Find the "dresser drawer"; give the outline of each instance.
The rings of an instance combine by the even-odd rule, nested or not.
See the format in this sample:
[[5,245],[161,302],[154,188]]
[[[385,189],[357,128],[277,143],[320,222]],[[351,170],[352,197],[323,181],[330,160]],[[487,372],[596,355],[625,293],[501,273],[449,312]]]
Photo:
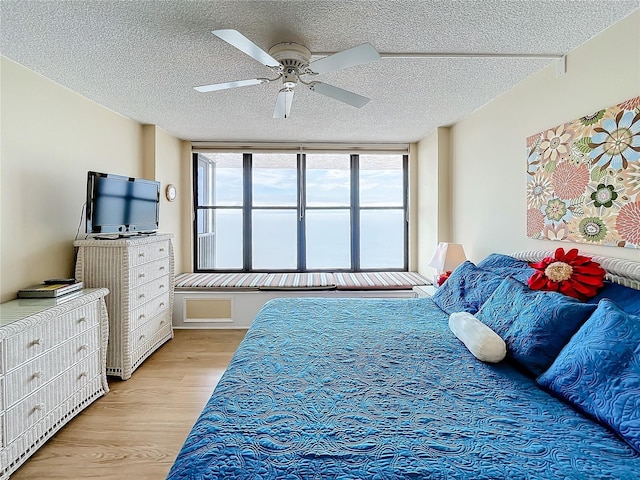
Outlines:
[[151,335],[146,337],[137,344],[137,348],[132,351],[132,363],[135,369],[136,367],[163,343],[173,337],[171,322],[170,318],[169,321],[165,323]]
[[130,317],[130,329],[135,330],[148,321],[159,314],[164,310],[168,308],[170,304],[170,292],[164,292],[145,303],[132,311]]
[[47,384],[7,410],[5,417],[5,442],[9,444],[38,421],[43,419],[68,397],[88,383],[100,377],[100,355],[97,351],[63,373]]
[[169,257],[170,254],[169,241],[161,241],[159,242],[155,242],[142,245],[132,246],[129,250],[129,263],[131,267],[154,261],[162,258]]
[[162,294],[169,292],[171,288],[169,275],[161,277],[131,290],[130,299],[130,308],[135,309],[152,299]]
[[130,347],[132,351],[134,351],[150,342],[156,333],[171,324],[171,317],[168,311],[161,313],[131,332],[130,341]]
[[168,275],[170,266],[170,260],[168,256],[167,257],[147,263],[142,264],[130,269],[130,287],[135,287],[151,281],[160,277]]
[[68,339],[99,324],[99,302],[97,301],[62,315],[53,322],[47,322],[36,326],[5,340],[6,351],[5,355],[6,365],[5,373]]
[[57,376],[67,367],[75,364],[98,350],[100,336],[99,327],[95,326],[90,330],[86,331],[24,365],[8,373],[6,377],[6,383],[12,387],[7,390],[6,401],[6,407],[9,407],[31,393]]

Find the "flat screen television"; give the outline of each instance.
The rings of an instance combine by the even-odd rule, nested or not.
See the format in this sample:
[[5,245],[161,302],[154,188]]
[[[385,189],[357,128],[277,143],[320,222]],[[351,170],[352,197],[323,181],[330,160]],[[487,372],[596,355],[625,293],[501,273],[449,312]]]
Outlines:
[[153,233],[158,230],[159,218],[160,182],[111,174],[89,171],[87,179],[86,234],[114,234],[127,235],[149,233]]

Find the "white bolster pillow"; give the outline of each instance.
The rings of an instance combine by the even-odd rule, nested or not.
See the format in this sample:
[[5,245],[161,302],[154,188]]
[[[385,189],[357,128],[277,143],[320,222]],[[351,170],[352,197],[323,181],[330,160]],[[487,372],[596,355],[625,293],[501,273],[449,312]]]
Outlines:
[[450,315],[449,320],[449,327],[456,337],[462,341],[470,352],[478,359],[485,362],[496,363],[504,359],[506,355],[506,345],[503,339],[490,328],[468,312],[455,312]]

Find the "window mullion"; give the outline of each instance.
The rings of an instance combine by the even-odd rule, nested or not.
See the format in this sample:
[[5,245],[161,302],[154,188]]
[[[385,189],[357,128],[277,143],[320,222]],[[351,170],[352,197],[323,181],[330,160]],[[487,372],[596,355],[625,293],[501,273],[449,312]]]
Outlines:
[[248,153],[243,155],[243,271],[250,271],[252,268],[252,183],[251,172],[252,155]]
[[306,155],[300,152],[298,155],[298,243],[298,271],[306,271]]
[[408,200],[409,188],[408,167],[409,155],[403,155],[402,163],[403,173],[403,206],[405,222],[404,223],[405,228],[404,241],[404,261],[403,266],[404,270],[408,270],[409,264],[408,265],[409,243],[409,213]]
[[360,226],[359,203],[359,154],[353,154],[350,156],[351,164],[351,249],[351,265],[352,271],[360,271]]
[[198,252],[198,235],[197,220],[200,206],[198,200],[198,177],[199,155],[198,153],[192,153],[192,176],[193,180],[192,195],[192,199],[194,207],[193,222],[192,221],[193,235],[193,271],[197,271],[199,258],[196,252]]

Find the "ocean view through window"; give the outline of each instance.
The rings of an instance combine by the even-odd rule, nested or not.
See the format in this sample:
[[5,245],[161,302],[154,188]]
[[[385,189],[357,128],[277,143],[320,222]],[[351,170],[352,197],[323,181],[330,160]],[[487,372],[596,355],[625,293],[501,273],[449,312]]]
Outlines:
[[407,155],[399,153],[321,153],[208,152],[193,154],[195,219],[194,271],[314,271],[407,270]]

